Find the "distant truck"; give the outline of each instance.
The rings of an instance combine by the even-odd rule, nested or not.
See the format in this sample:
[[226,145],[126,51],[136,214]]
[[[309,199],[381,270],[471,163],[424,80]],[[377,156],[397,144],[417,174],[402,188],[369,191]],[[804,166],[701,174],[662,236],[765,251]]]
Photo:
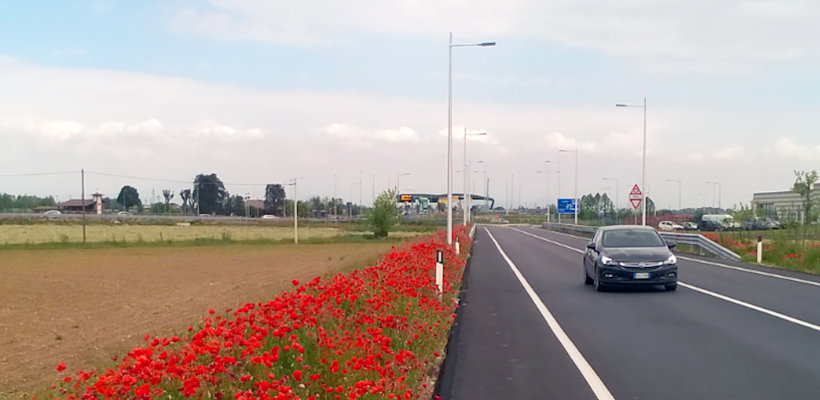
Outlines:
[[736,223],[731,215],[725,214],[706,214],[702,216],[701,220],[698,224],[698,230],[703,231],[717,231],[736,230],[740,229],[740,224]]

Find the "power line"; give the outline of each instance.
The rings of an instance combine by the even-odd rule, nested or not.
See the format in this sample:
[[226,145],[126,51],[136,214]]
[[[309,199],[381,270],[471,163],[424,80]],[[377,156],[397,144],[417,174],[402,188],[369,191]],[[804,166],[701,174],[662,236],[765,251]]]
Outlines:
[[60,172],[48,172],[36,173],[14,174],[0,174],[0,177],[19,177],[36,176],[53,175],[80,174],[80,171],[62,171]]

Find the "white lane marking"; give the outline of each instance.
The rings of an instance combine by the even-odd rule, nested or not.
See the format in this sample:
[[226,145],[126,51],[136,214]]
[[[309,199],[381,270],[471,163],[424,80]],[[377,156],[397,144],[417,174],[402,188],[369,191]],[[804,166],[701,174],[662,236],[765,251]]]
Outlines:
[[[705,264],[722,268],[740,271],[769,277],[779,279],[791,281],[806,284],[820,287],[820,282],[811,281],[787,276],[740,267],[703,260],[696,259],[678,255],[677,258],[693,262]],[[569,247],[560,243],[514,228],[509,228],[515,231],[567,248]],[[571,237],[577,239],[584,239],[584,238],[576,236],[564,234],[560,232],[550,232],[553,233]],[[579,251],[577,249],[571,248],[574,250]]]
[[[818,331],[820,331],[820,326],[783,314],[749,303],[739,300],[688,284],[679,280],[678,283],[679,285],[717,298],[729,302],[778,318]],[[576,249],[527,232],[516,229],[513,230],[538,239],[561,246],[580,253],[584,253],[582,250]]]
[[748,303],[723,295],[713,292],[679,281],[678,284],[685,287],[702,293],[711,296],[745,307],[794,323],[820,332],[820,326],[795,318],[773,311]]
[[591,389],[598,399],[614,400],[614,398],[602,381],[555,319],[524,277],[504,251],[489,230],[485,227],[484,229],[495,244],[498,250],[520,282],[532,301],[539,311],[549,327],[562,345],[584,378]]
[[584,253],[584,251],[575,248],[549,239],[544,238],[539,236],[519,229],[513,228],[507,228],[512,230],[532,237],[564,248],[581,253]]
[[820,282],[816,282],[787,276],[764,272],[741,267],[734,266],[708,261],[691,258],[688,257],[678,256],[679,259],[710,265],[722,268],[730,269],[739,271],[761,275],[774,278],[792,281],[816,286],[820,287]]

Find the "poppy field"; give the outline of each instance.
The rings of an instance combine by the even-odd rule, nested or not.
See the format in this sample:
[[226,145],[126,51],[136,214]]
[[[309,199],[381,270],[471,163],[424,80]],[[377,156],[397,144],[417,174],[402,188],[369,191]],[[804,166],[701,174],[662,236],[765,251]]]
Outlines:
[[[143,344],[128,351],[112,367],[98,370],[78,370],[58,360],[53,364],[63,377],[52,386],[50,398],[71,399],[93,398],[130,399],[168,398],[219,399],[404,399],[429,398],[454,318],[465,259],[446,246],[444,234],[439,232],[396,248],[375,265],[345,273],[317,276],[304,282],[291,280],[292,289],[267,301],[249,302],[234,309],[218,310],[210,309],[201,322],[189,327],[185,333],[163,337],[145,336]],[[433,280],[437,249],[445,252],[443,293],[439,293]],[[456,227],[454,233],[461,237],[462,249],[469,250],[469,241],[463,227]]]

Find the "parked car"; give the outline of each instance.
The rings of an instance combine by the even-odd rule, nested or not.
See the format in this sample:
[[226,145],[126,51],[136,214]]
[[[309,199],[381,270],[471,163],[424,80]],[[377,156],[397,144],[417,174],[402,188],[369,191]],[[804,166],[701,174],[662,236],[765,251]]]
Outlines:
[[698,224],[698,229],[702,231],[722,231],[740,229],[740,225],[734,222],[733,217],[727,214],[707,214],[702,216],[701,220]]
[[743,229],[750,230],[759,230],[780,229],[781,227],[779,222],[767,217],[754,217],[744,222]]
[[63,214],[58,210],[48,210],[43,213],[43,215],[48,216],[52,216],[59,215]]
[[121,211],[116,214],[119,216],[128,216],[133,215],[129,212],[125,211]]
[[667,243],[654,228],[644,226],[622,225],[600,227],[588,245],[583,259],[584,283],[593,285],[598,292],[610,286],[634,286],[663,285],[666,291],[674,291],[677,286],[677,258],[670,250],[675,247],[674,243]]
[[697,230],[698,228],[697,224],[693,222],[684,222],[683,225],[684,229],[688,231]]
[[658,226],[658,229],[664,231],[681,231],[685,228],[681,225],[671,221],[661,221]]

